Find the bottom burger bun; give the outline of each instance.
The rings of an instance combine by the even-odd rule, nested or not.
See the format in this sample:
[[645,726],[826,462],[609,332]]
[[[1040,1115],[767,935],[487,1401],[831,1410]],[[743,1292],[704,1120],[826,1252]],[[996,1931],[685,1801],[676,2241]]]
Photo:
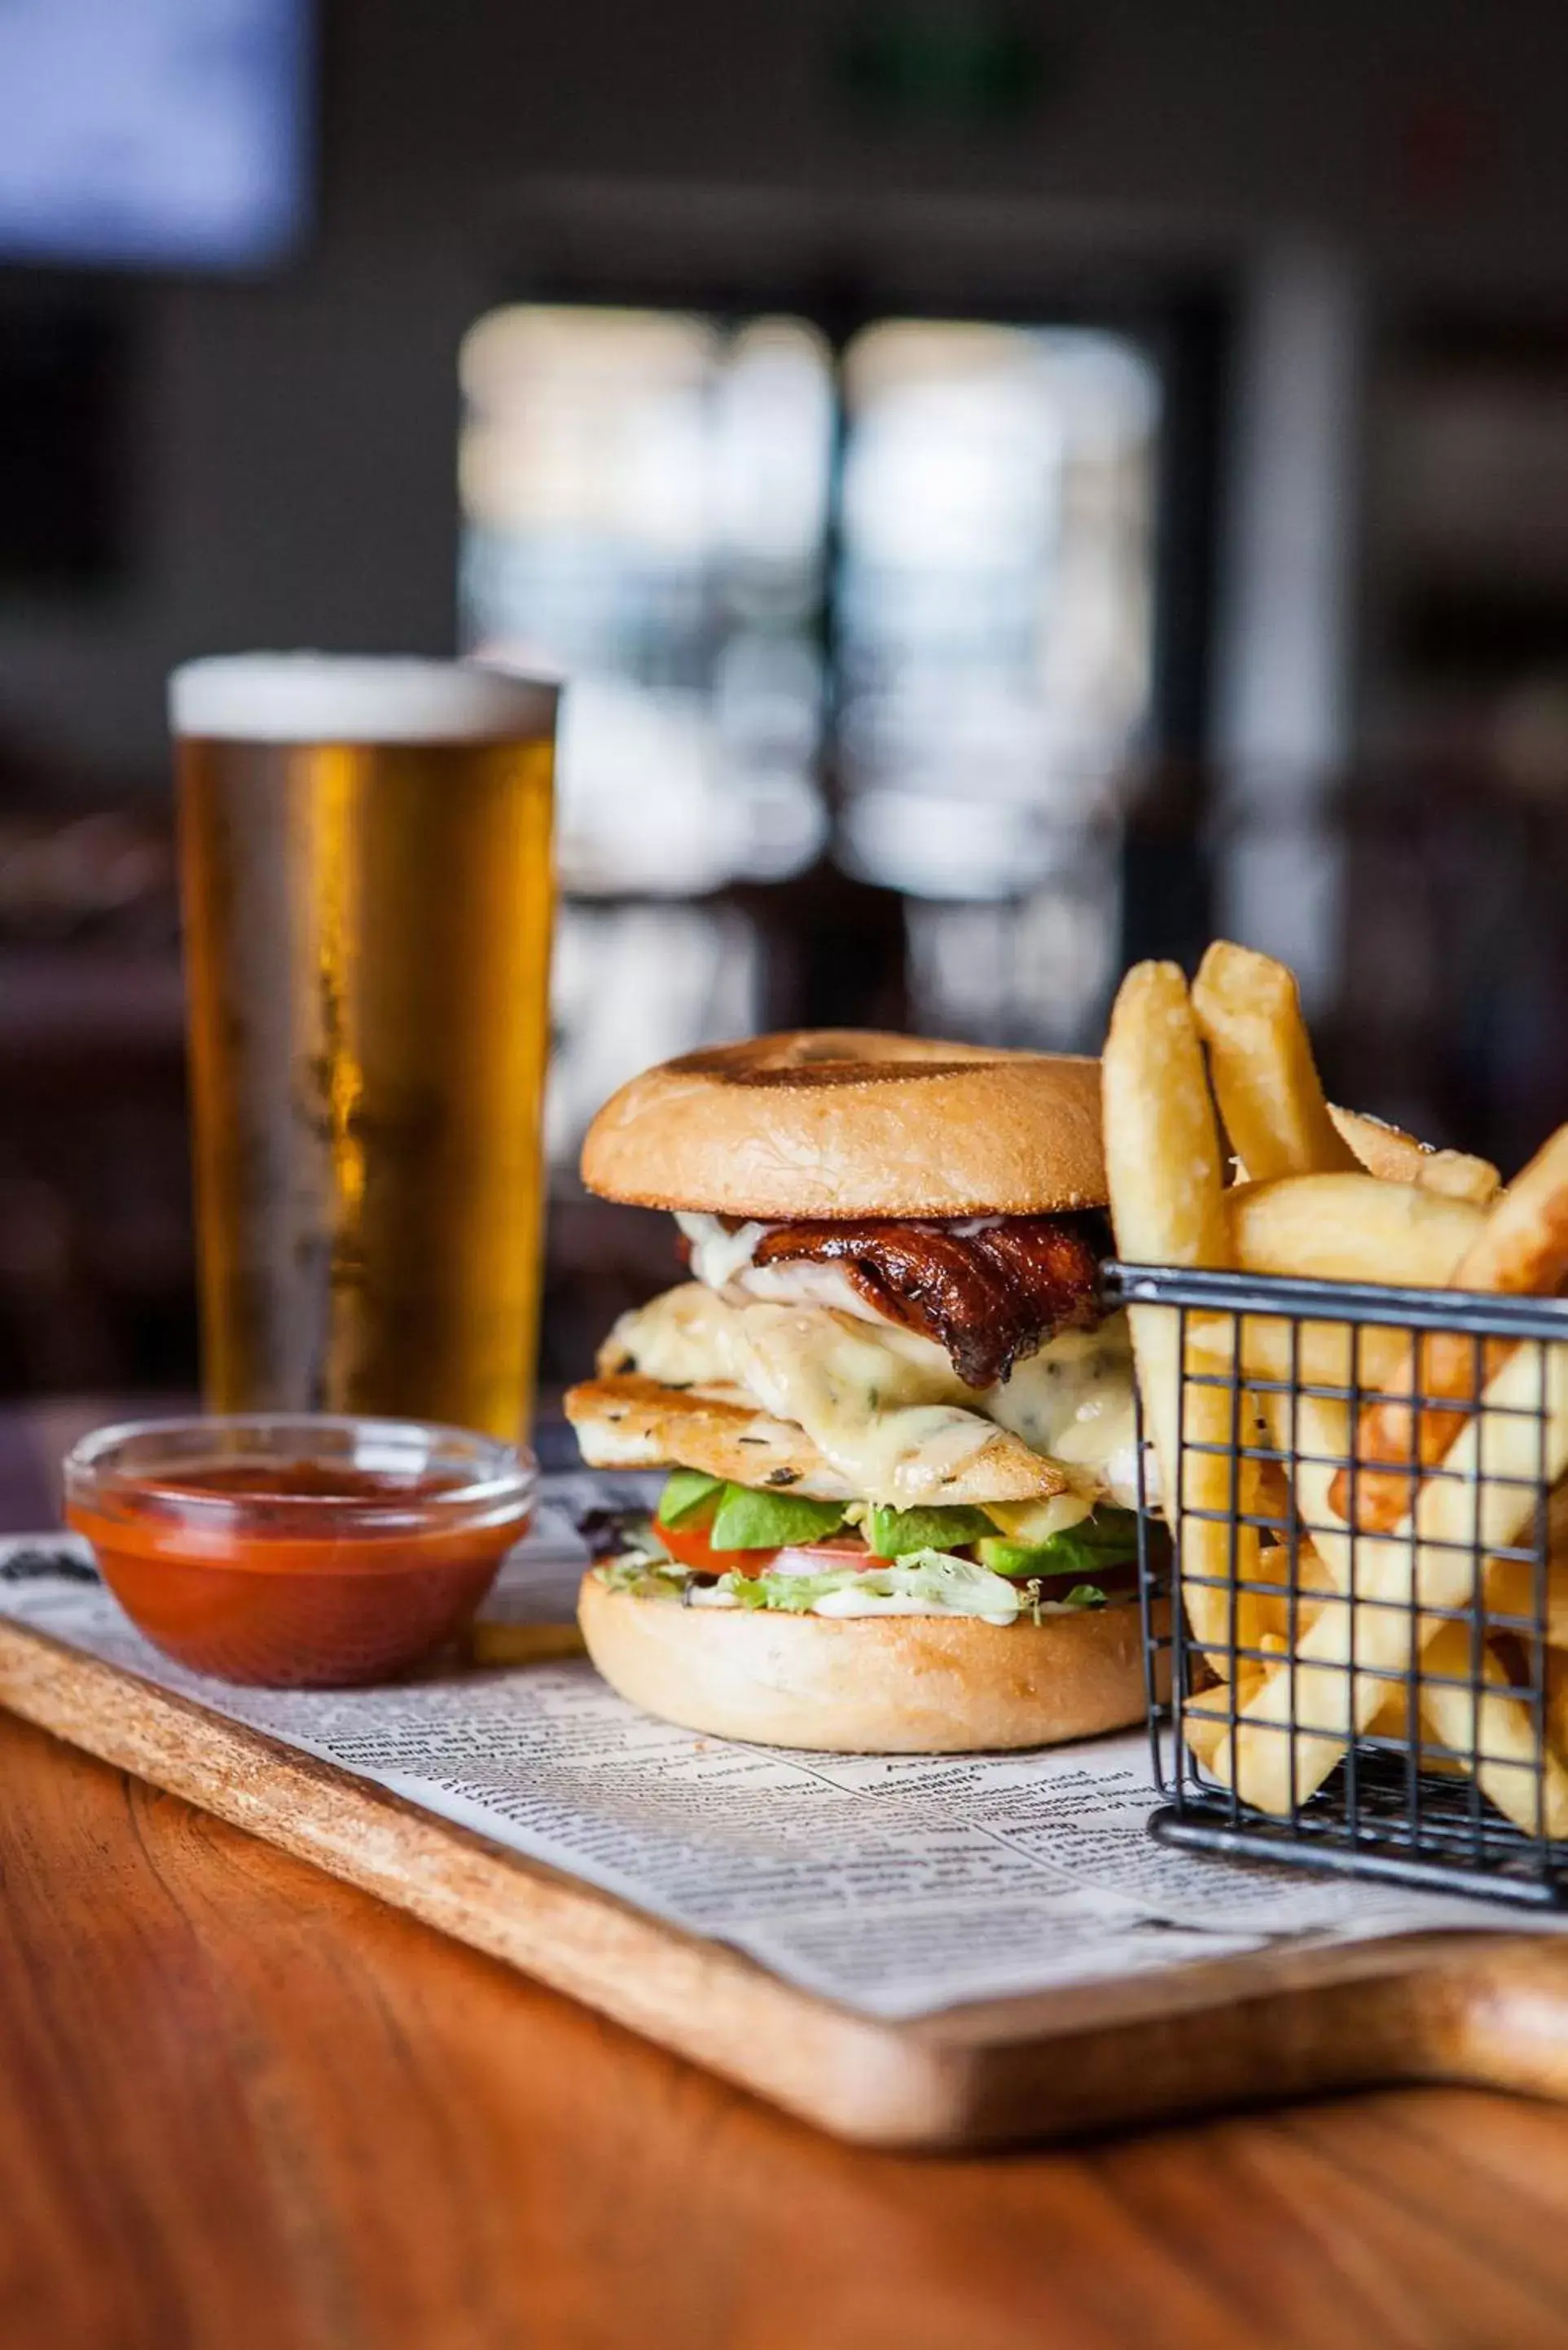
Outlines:
[[748,1742],[845,1753],[931,1753],[996,1751],[1061,1743],[1132,1726],[1146,1715],[1139,1608],[1129,1601],[998,1626],[961,1617],[826,1617],[770,1610],[705,1609],[610,1589],[591,1571],[580,1589],[579,1622],[591,1660],[612,1688],[638,1708],[688,1729]]

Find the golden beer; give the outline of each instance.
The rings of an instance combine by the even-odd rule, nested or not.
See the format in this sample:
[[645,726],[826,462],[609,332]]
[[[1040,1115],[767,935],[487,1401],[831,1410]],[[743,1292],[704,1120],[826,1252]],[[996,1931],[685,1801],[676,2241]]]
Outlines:
[[531,1415],[542,1250],[541,1118],[548,1040],[555,687],[454,664],[256,656],[190,664],[171,681],[177,757],[205,1398],[213,1410],[297,1409],[434,1418],[515,1440]]

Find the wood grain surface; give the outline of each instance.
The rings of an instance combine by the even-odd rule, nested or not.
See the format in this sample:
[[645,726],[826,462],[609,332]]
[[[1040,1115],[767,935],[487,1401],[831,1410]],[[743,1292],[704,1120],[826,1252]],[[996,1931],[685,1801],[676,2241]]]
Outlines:
[[16,2350],[587,2350],[642,2343],[687,2350],[1221,2350],[1262,2344],[1325,2350],[1359,2343],[1450,2350],[1568,2344],[1568,2112],[1467,2090],[1410,2090],[1260,2114],[1044,2154],[951,2160],[870,2153],[836,2145],[367,1896],[19,1723],[0,1719],[0,2342]]
[[808,2119],[859,2144],[898,2150],[971,2150],[1198,2113],[1210,2106],[1405,2081],[1437,2080],[1568,2095],[1568,1948],[1562,1939],[1501,1933],[1397,1938],[1340,1946],[1289,1943],[1219,1960],[971,2004],[902,2023],[879,2022],[794,1987],[719,1940],[686,1933],[569,1874],[535,1862],[363,1780],[34,1628],[0,1620],[0,1704],[83,1750],[327,1870]]

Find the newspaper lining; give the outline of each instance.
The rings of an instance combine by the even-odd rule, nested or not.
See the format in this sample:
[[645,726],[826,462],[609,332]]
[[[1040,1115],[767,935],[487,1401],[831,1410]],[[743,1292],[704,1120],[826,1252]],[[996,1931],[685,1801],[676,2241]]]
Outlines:
[[[805,1754],[699,1737],[643,1716],[612,1694],[583,1659],[458,1670],[368,1691],[280,1691],[234,1688],[182,1671],[142,1641],[91,1571],[89,1552],[72,1537],[50,1534],[0,1542],[0,1613],[387,1788],[425,1809],[613,1893],[675,1926],[732,1944],[788,1981],[873,2017],[905,2020],[962,2002],[1128,1977],[1258,1950],[1286,1938],[1346,1941],[1443,1929],[1551,1929],[1552,1916],[1181,1852],[1151,1840],[1144,1824],[1156,1799],[1142,1731],[1024,1756],[849,1757]],[[631,1498],[634,1483],[575,1476],[549,1479],[536,1529],[510,1558],[486,1613],[510,1622],[566,1620],[586,1557],[573,1517],[588,1502]]]

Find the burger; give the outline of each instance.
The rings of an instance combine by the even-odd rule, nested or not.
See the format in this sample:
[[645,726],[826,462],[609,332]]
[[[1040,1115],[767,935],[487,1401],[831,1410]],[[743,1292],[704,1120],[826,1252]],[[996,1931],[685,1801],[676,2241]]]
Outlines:
[[1097,1062],[862,1032],[781,1034],[690,1055],[641,1075],[607,1102],[588,1130],[581,1165],[587,1188],[607,1198],[673,1212],[688,1278],[618,1322],[566,1409],[589,1465],[668,1471],[652,1513],[610,1535],[581,1586],[580,1624],[591,1659],[612,1687],[644,1710],[701,1732],[827,1752],[937,1752],[1033,1747],[1127,1726],[1144,1713],[1136,1562],[1136,1445],[1130,1347],[1123,1315],[1102,1310],[1098,1266],[1109,1249]]

